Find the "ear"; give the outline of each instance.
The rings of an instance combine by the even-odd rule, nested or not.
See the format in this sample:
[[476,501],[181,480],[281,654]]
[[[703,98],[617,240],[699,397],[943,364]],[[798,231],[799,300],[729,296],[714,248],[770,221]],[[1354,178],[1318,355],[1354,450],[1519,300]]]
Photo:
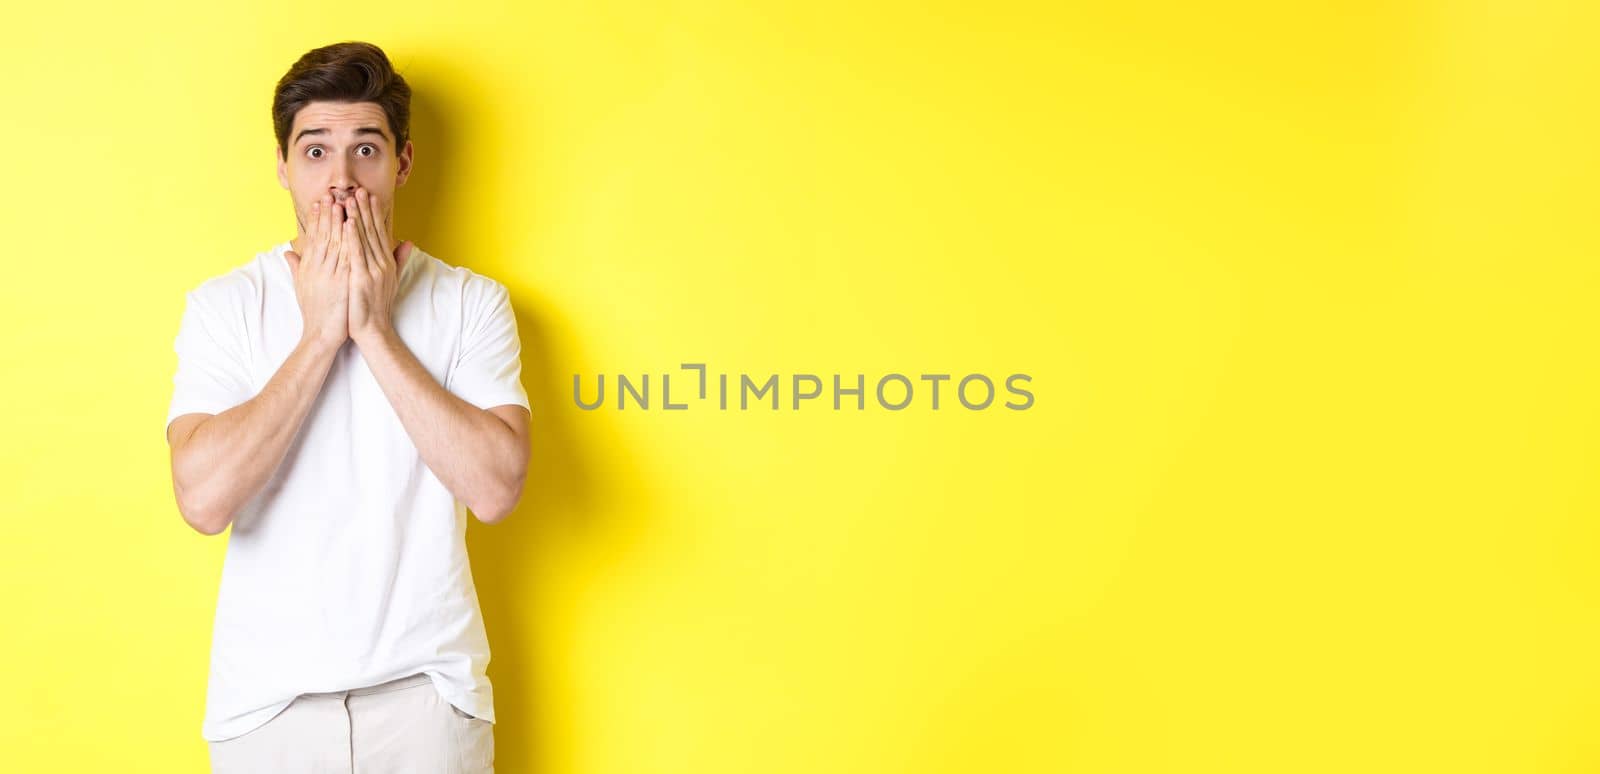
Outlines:
[[277,175],[281,187],[288,191],[289,185],[287,178],[286,160],[281,149],[274,144],[275,152]]
[[396,175],[396,187],[404,185],[412,169],[414,149],[411,140],[408,139],[397,158],[398,162],[398,167]]

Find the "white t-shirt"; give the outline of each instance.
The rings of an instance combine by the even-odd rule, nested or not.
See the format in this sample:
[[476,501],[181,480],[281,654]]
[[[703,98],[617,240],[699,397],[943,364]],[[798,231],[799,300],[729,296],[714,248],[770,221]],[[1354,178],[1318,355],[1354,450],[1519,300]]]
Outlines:
[[[426,465],[353,341],[347,341],[332,364],[322,388],[281,464],[259,493],[236,513],[228,540],[215,615],[203,738],[217,742],[245,734],[270,720],[301,693],[336,691],[376,684],[423,671],[446,701],[470,715],[494,722],[492,690],[485,672],[490,653],[464,543],[468,512]],[[167,423],[188,412],[219,413],[256,396],[298,343],[303,325],[283,242],[227,273],[205,280],[188,294],[175,344],[178,360]],[[520,341],[507,290],[499,282],[414,249],[401,271],[392,321],[401,339],[440,385],[478,408],[529,404],[520,380]]]

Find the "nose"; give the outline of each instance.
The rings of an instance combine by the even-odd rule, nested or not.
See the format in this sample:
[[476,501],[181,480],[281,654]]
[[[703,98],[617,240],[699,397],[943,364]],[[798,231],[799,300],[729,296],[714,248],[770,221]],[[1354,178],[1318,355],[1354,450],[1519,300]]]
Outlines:
[[342,203],[346,198],[354,194],[357,184],[351,172],[349,160],[342,159],[334,164],[333,176],[330,182],[330,193],[336,202]]

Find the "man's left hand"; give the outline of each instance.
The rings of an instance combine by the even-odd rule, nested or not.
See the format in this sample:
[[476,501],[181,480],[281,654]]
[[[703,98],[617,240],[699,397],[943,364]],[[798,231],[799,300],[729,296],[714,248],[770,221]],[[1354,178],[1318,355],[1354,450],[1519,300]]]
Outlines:
[[415,245],[408,240],[396,247],[391,234],[392,207],[385,207],[380,211],[375,195],[359,187],[344,202],[348,217],[343,227],[342,249],[346,251],[350,269],[348,321],[351,338],[359,341],[382,335],[392,330],[392,310],[398,289],[400,271]]

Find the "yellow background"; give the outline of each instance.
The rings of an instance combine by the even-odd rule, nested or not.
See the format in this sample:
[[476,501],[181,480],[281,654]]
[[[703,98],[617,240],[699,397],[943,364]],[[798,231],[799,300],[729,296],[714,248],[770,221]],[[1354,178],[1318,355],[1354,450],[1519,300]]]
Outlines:
[[[8,9],[0,65],[4,456],[0,743],[6,771],[165,772],[205,770],[201,725],[213,605],[226,539],[193,533],[174,508],[163,428],[184,291],[293,235],[288,199],[273,177],[270,102],[273,83],[303,50],[350,37],[383,46],[415,89],[416,174],[403,192],[396,230],[438,256],[505,282],[517,307],[535,427],[533,466],[522,507],[501,526],[470,525],[469,545],[492,644],[500,772],[1574,772],[1600,769],[1600,576],[1596,570],[1596,194],[1600,18],[1591,3],[1490,2],[1218,3],[370,3],[193,4],[156,13],[52,2]],[[731,374],[1031,373],[1032,410],[911,409],[691,411],[579,411],[571,401],[572,374],[660,373],[692,360]]]

